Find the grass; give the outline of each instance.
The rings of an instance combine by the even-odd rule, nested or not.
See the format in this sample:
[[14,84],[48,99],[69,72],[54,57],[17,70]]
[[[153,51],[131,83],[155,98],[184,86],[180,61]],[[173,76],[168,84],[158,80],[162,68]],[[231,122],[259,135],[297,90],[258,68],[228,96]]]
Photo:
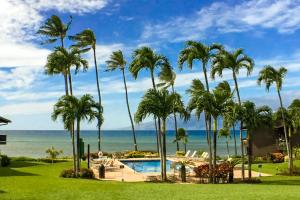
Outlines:
[[[0,168],[0,200],[11,199],[46,199],[57,199],[61,200],[66,199],[99,199],[103,200],[110,199],[126,199],[130,200],[139,199],[149,199],[165,200],[172,199],[176,200],[183,199],[241,199],[245,200],[250,199],[295,199],[299,198],[300,192],[300,177],[296,177],[276,176],[263,178],[263,183],[259,184],[221,184],[217,185],[203,184],[178,184],[156,183],[131,183],[113,182],[93,180],[73,179],[68,179],[60,178],[59,175],[62,169],[71,168],[71,162],[62,162],[51,165],[46,163],[27,161],[13,161],[11,166],[7,168]],[[263,164],[263,172],[275,172],[277,165],[269,164]],[[256,168],[255,164],[253,167]]]

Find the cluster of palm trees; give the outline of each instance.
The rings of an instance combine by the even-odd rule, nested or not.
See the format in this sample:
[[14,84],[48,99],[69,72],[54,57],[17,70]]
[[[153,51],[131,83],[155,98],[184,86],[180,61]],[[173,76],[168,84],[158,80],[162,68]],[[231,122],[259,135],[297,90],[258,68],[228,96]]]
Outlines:
[[[292,133],[297,131],[300,126],[300,100],[295,100],[288,109],[284,109],[280,93],[284,77],[287,72],[285,68],[276,69],[270,66],[266,66],[259,72],[258,84],[265,83],[268,91],[273,83],[276,87],[280,102],[280,110],[274,114],[269,106],[256,107],[253,102],[241,100],[238,78],[239,73],[243,68],[250,75],[254,66],[254,61],[244,53],[243,49],[238,49],[232,52],[227,50],[220,44],[207,45],[194,41],[187,41],[185,47],[180,53],[178,59],[178,67],[181,71],[185,65],[191,70],[197,61],[201,64],[201,68],[203,72],[205,84],[199,79],[192,80],[191,85],[187,91],[189,95],[189,103],[185,106],[181,96],[177,93],[175,88],[176,74],[168,59],[164,56],[157,53],[148,47],[140,47],[133,51],[131,64],[128,64],[121,50],[113,52],[106,62],[107,71],[121,70],[124,84],[126,103],[132,130],[134,150],[138,151],[138,147],[135,128],[135,123],[139,123],[149,116],[153,117],[156,133],[157,150],[161,159],[161,172],[162,180],[167,180],[166,167],[166,141],[167,119],[170,117],[174,118],[175,139],[179,151],[179,140],[187,142],[186,132],[177,125],[178,117],[187,120],[193,112],[198,119],[203,115],[205,120],[206,136],[209,154],[209,166],[210,182],[216,182],[214,173],[217,163],[217,139],[221,136],[227,137],[227,149],[232,128],[234,137],[235,155],[238,156],[237,138],[235,128],[239,126],[239,132],[242,172],[242,178],[245,179],[245,171],[244,142],[248,140],[248,175],[251,179],[252,147],[252,133],[256,128],[264,126],[272,126],[273,118],[283,124],[287,152],[289,157],[289,168],[292,173],[292,154],[290,138]],[[48,56],[44,71],[49,75],[63,75],[65,84],[65,93],[54,106],[53,119],[62,118],[65,129],[70,132],[73,150],[74,164],[74,170],[79,171],[80,167],[80,124],[82,120],[92,121],[97,118],[98,124],[98,150],[100,150],[101,126],[104,121],[96,52],[96,38],[92,30],[88,29],[68,38],[75,43],[68,48],[64,46],[64,41],[68,34],[72,19],[65,25],[60,18],[54,15],[45,22],[37,33],[46,37],[44,44],[60,41],[60,46],[54,48],[52,53]],[[95,101],[91,95],[87,94],[79,98],[75,97],[72,86],[72,72],[77,73],[88,70],[88,63],[81,55],[92,50],[94,60],[98,101]],[[132,116],[129,103],[128,90],[126,80],[126,73],[128,69],[134,79],[137,79],[141,71],[147,70],[151,79],[152,88],[147,90],[138,106],[136,113]],[[218,84],[214,89],[210,88],[210,80],[214,80],[216,76],[222,77],[224,70],[231,72],[234,83],[233,91],[226,80]],[[245,138],[243,132],[247,128],[247,137]],[[77,143],[75,148],[75,134]]]
[[[57,16],[53,15],[41,26],[37,33],[45,38],[42,44],[48,44],[60,41],[60,45],[53,48],[53,52],[48,55],[45,67],[45,73],[48,75],[63,75],[65,86],[65,95],[61,97],[54,107],[54,111],[52,115],[53,120],[56,120],[61,115],[65,129],[70,132],[72,147],[74,171],[79,172],[80,168],[80,124],[82,120],[92,121],[93,119],[97,119],[98,123],[98,150],[101,150],[100,141],[100,130],[104,120],[103,117],[103,111],[101,102],[100,85],[99,86],[98,70],[96,52],[96,38],[92,30],[87,29],[73,36],[67,36],[72,22],[72,16],[66,24]],[[87,94],[79,98],[74,96],[72,77],[73,66],[75,69],[74,71],[76,75],[80,70],[85,71],[88,69],[88,61],[81,55],[91,50],[93,50],[98,96],[98,102],[95,101],[92,96]],[[66,37],[75,42],[74,44],[67,48],[65,44]],[[75,123],[76,125],[76,148],[75,145]]]

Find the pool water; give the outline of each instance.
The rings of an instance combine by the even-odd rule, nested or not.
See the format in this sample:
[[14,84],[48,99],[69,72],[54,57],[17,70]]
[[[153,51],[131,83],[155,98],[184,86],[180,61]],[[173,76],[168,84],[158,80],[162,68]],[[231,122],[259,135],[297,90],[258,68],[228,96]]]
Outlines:
[[[143,173],[152,172],[161,172],[160,164],[160,160],[146,160],[140,161],[142,160],[138,160],[134,161],[121,161],[121,162],[137,172]],[[171,170],[171,161],[167,160],[166,164],[168,165],[166,167],[168,172],[169,171]]]

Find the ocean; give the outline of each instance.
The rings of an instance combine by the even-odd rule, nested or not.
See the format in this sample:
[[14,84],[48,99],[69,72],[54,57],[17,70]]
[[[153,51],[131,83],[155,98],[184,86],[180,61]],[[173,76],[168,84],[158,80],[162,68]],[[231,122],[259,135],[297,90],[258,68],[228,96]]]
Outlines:
[[[65,131],[41,130],[1,130],[0,134],[7,134],[7,145],[0,145],[0,149],[1,153],[12,157],[19,156],[24,156],[38,158],[46,157],[45,150],[52,146],[59,150],[63,150],[63,156],[71,156],[71,142],[69,133]],[[102,142],[101,140],[102,151],[113,152],[129,150],[133,150],[133,145],[132,132],[129,130],[120,131],[104,130],[102,133]],[[207,151],[206,133],[202,130],[190,130],[192,131],[187,131],[189,136],[188,140],[187,149],[192,151],[197,150],[203,150]],[[155,131],[150,130],[148,131],[136,131],[137,141],[139,150],[156,150],[156,142]],[[81,131],[81,137],[83,138],[85,145],[85,151],[87,148],[87,144],[90,144],[91,152],[97,152],[97,131]],[[176,151],[176,144],[173,143],[175,132],[173,131],[167,131],[167,153],[174,155]],[[227,155],[226,144],[226,138],[218,138],[217,154],[221,156]],[[234,154],[234,148],[233,133],[229,144],[230,154]],[[239,151],[239,133],[236,131],[238,149]],[[181,151],[185,147],[180,143]]]

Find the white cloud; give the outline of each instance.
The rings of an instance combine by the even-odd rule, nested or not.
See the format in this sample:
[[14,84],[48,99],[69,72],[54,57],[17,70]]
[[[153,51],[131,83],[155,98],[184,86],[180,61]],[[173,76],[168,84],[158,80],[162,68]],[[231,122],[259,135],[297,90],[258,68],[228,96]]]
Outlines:
[[16,115],[30,115],[46,113],[51,113],[55,102],[25,102],[27,103],[10,104],[4,105],[0,107],[0,113],[3,115],[13,116]]
[[220,2],[213,3],[207,7],[201,8],[198,12],[186,17],[187,16],[173,18],[168,21],[154,24],[147,24],[144,29],[141,39],[148,40],[149,38],[166,40],[174,42],[187,40],[190,39],[200,39],[211,33],[216,32],[226,33],[231,32],[242,32],[251,30],[255,27],[276,29],[280,33],[292,33],[300,28],[300,18],[299,14],[300,8],[300,1],[283,0],[279,1],[271,0],[251,0],[249,1],[243,1],[240,4],[232,5],[228,3]]

